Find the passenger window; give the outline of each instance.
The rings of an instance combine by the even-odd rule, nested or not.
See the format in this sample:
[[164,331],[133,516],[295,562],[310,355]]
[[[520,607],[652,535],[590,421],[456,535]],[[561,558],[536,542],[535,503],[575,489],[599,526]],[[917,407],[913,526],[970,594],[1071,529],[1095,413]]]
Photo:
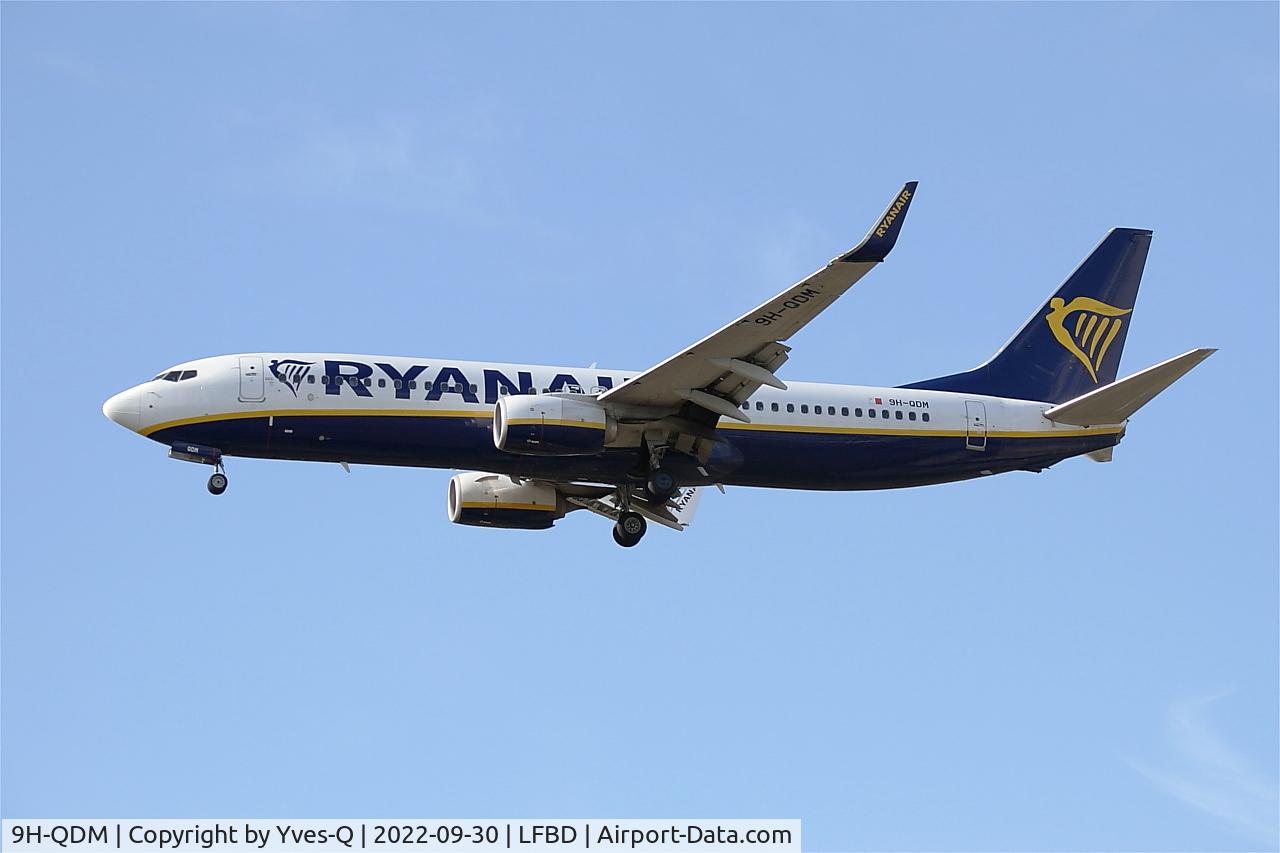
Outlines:
[[386,382],[385,378],[378,378],[378,388],[386,388]]
[[751,407],[749,403],[744,403],[740,406],[743,410],[747,410]]
[[863,415],[863,411],[860,407],[854,409],[854,413],[855,417],[861,418]]
[[908,419],[911,421],[915,421],[917,418],[916,412],[912,411],[908,413]]
[[315,382],[315,376],[313,375],[308,375],[307,378],[307,383],[310,384],[314,384]]
[[366,387],[370,387],[372,383],[372,382],[371,378],[366,377],[363,381],[363,383]]
[[876,415],[876,410],[872,409],[868,409],[868,415],[870,418],[874,418],[878,415]]
[[476,394],[477,392],[477,385],[473,384],[472,383],[469,387],[472,394]]
[[393,382],[393,387],[398,390],[402,388],[403,384],[401,379],[394,379]]
[[775,402],[771,404],[771,409],[774,413],[779,411],[779,404]]
[[841,412],[842,416],[847,417],[849,416],[850,412],[848,407],[842,407]]
[[828,410],[828,415],[830,415],[834,416],[835,414],[835,407],[829,405]]
[[809,412],[809,408],[807,404],[802,404],[801,407],[801,412],[806,414]]
[[922,421],[927,422],[931,419],[929,413],[922,413],[921,417]]
[[889,415],[889,414],[888,410],[881,410],[881,416],[886,419],[888,419]]
[[412,389],[416,389],[417,387],[417,381],[415,380],[409,380],[409,388]]
[[786,408],[789,413],[793,413],[795,412],[795,408],[794,404],[788,403]]
[[899,420],[903,420],[903,412],[900,410],[895,410],[895,419]]
[[758,401],[756,404],[756,410],[759,411],[763,411],[764,407],[763,401],[762,403]]

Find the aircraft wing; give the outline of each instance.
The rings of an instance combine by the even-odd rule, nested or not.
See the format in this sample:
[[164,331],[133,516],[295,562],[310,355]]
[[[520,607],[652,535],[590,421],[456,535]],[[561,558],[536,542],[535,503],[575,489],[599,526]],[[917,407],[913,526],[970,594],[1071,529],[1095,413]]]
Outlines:
[[889,253],[896,241],[918,183],[914,181],[906,183],[862,242],[816,272],[698,342],[624,384],[601,395],[599,402],[668,410],[690,404],[714,415],[750,421],[738,406],[762,385],[786,389],[773,373],[786,361],[790,348],[782,343],[822,312]]

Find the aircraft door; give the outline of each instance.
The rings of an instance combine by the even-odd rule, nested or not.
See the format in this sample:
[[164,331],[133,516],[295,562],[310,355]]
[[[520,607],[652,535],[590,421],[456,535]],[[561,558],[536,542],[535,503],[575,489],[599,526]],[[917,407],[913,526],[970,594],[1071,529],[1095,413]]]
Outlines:
[[241,402],[260,402],[265,400],[265,387],[263,373],[263,358],[259,356],[245,356],[239,358],[240,385],[239,398]]
[[987,447],[987,424],[985,404],[979,401],[966,401],[966,448],[972,450],[985,451]]

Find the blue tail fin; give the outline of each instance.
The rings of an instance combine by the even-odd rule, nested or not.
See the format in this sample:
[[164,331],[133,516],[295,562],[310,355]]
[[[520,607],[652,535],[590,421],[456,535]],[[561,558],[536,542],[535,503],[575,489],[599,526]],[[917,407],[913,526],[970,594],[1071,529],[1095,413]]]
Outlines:
[[970,371],[909,384],[905,388],[939,390],[1052,402],[1064,402],[1115,380],[1153,232],[1139,229],[1113,229],[1019,332],[986,363]]

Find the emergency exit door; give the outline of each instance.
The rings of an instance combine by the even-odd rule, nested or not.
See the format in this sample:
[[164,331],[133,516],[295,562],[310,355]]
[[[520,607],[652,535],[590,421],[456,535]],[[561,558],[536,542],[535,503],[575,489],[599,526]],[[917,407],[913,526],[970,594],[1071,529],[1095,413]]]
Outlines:
[[263,369],[263,358],[259,356],[245,356],[239,358],[240,371],[240,386],[239,399],[244,402],[260,402],[265,400]]
[[987,422],[984,402],[978,401],[966,401],[966,414],[967,418],[966,431],[966,449],[978,451],[985,451],[987,447]]

